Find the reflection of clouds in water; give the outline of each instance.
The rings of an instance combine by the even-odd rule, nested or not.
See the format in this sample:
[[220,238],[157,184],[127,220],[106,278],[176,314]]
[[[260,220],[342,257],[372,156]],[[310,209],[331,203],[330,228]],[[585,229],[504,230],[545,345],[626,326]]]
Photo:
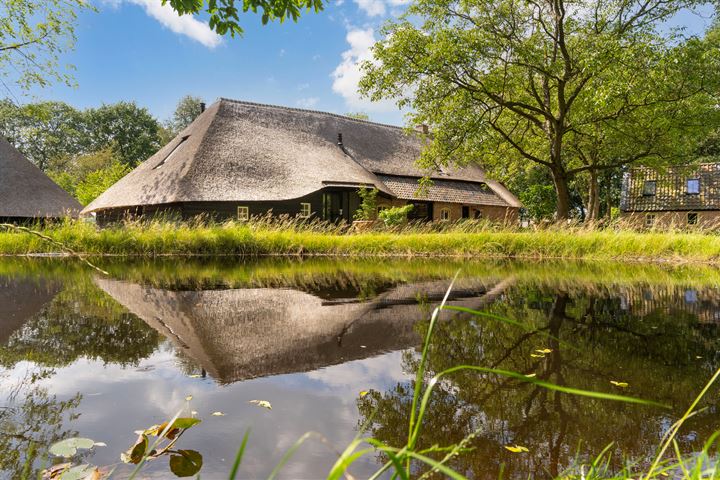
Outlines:
[[[250,440],[241,471],[242,478],[265,478],[287,450],[307,431],[316,431],[328,440],[326,444],[316,439],[308,440],[284,468],[282,478],[311,479],[326,476],[337,455],[355,436],[358,419],[356,401],[359,391],[373,388],[381,390],[407,378],[401,371],[401,352],[393,352],[368,359],[329,367],[308,373],[261,378],[223,386],[210,379],[191,378],[180,371],[174,354],[169,349],[160,348],[149,358],[132,367],[123,368],[116,365],[82,359],[67,367],[57,369],[57,374],[41,382],[61,399],[82,392],[83,399],[78,410],[80,417],[66,425],[83,435],[106,443],[107,447],[97,449],[89,461],[98,464],[116,463],[120,453],[129,447],[135,439],[134,431],[167,419],[186,406],[185,397],[191,394],[190,410],[197,410],[203,422],[185,435],[178,446],[199,450],[204,456],[203,478],[223,478],[227,475],[245,430],[251,428]],[[353,474],[363,477],[378,467],[371,456],[352,469]],[[167,471],[167,461],[150,462],[147,478],[161,478]],[[272,402],[272,412],[248,403],[251,399],[263,399]],[[21,379],[23,370],[19,366],[9,374]],[[215,411],[225,412],[223,417],[210,416]]]
[[402,371],[402,352],[393,352],[372,358],[350,362],[317,370],[296,376],[299,382],[306,380],[309,385],[314,388],[319,388],[326,393],[337,395],[357,395],[358,391],[352,390],[361,385],[360,391],[374,389],[383,391],[399,382],[408,380],[408,376]]

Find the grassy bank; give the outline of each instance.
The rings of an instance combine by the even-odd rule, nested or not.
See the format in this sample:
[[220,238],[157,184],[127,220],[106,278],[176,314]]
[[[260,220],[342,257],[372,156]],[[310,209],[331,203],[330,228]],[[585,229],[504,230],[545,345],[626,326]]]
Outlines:
[[[489,227],[447,227],[442,231],[407,228],[402,231],[377,231],[362,233],[347,233],[338,228],[319,225],[256,223],[195,224],[166,222],[136,222],[105,229],[83,222],[66,222],[61,224],[39,228],[41,233],[75,251],[87,254],[136,255],[196,254],[273,255],[432,256],[533,258],[538,259],[562,258],[575,259],[720,263],[720,235],[699,232],[640,232],[618,229],[595,230],[571,227],[554,227],[542,230],[497,229]],[[0,254],[12,255],[57,252],[60,248],[35,235],[4,229],[0,232]]]

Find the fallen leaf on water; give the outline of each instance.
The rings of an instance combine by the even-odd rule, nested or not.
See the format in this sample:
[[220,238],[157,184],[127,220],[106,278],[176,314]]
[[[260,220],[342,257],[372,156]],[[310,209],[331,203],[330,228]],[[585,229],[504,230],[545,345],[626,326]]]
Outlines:
[[536,353],[537,352],[544,354],[547,354],[552,352],[554,350],[547,348],[543,348],[545,349],[536,349]]
[[217,411],[210,414],[213,416],[224,416],[225,414],[223,412]]
[[188,401],[188,402],[192,400],[193,396],[191,395],[189,395],[185,397],[185,400]]
[[694,357],[697,359],[700,359],[704,357],[698,355],[699,356]]
[[266,408],[270,410],[272,409],[271,403],[269,401],[263,400],[250,400],[248,403],[254,404],[261,407]]
[[188,377],[190,378],[199,378],[203,377],[199,374],[193,374]]
[[360,345],[360,348],[368,348],[364,345]]
[[103,442],[96,442],[95,441],[94,446],[103,447],[107,447],[107,444]]
[[191,410],[191,415],[193,415],[193,416],[198,414],[198,412],[193,410],[192,412]]
[[504,448],[514,453],[518,453],[529,452],[528,448],[527,448],[523,446],[516,445],[512,446],[507,446],[507,444]]
[[536,376],[536,373],[532,373],[530,374],[526,374],[525,377],[532,378]]
[[365,391],[361,391],[360,390],[359,395],[361,398],[367,395],[370,392],[363,390]]
[[610,383],[620,388],[626,388],[630,385],[628,383],[624,382],[617,381],[611,380]]
[[545,358],[545,355],[543,354],[536,354],[532,353],[534,354],[530,354],[531,357],[536,358]]

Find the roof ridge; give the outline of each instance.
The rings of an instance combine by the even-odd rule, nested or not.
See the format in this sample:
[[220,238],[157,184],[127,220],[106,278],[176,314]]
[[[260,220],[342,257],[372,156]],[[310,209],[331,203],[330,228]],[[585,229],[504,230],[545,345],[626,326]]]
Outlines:
[[219,101],[224,101],[243,105],[265,107],[273,108],[283,110],[299,112],[312,113],[325,115],[346,120],[350,120],[355,122],[391,128],[406,131],[407,127],[400,126],[356,118],[345,115],[317,110],[271,104],[232,99],[224,97],[219,97]]

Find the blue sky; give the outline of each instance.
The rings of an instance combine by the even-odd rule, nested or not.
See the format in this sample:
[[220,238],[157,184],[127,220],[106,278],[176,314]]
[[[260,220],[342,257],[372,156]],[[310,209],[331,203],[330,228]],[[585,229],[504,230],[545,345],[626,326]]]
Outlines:
[[86,107],[123,100],[134,100],[161,119],[169,117],[181,95],[190,94],[202,97],[209,103],[220,97],[224,97],[343,113],[364,110],[373,120],[402,125],[402,115],[391,102],[376,104],[360,99],[355,92],[358,77],[357,61],[364,56],[376,37],[377,28],[393,13],[398,14],[404,0],[348,0],[330,3],[320,14],[308,13],[295,23],[261,25],[260,16],[249,14],[242,16],[243,38],[217,37],[201,20],[188,16],[179,17],[168,7],[160,7],[160,0],[97,0],[98,12],[85,12],[79,16],[76,50],[64,56],[63,61],[75,65],[74,76],[78,85],[75,89],[60,85],[33,91],[24,101],[39,99],[63,100],[78,107]]
[[[179,17],[168,7],[162,7],[159,0],[96,0],[98,12],[85,12],[79,16],[77,49],[62,59],[76,67],[77,88],[57,86],[32,92],[33,99],[63,100],[77,107],[87,107],[124,100],[133,100],[149,109],[157,118],[165,119],[172,113],[179,98],[186,94],[198,95],[210,103],[219,97],[224,97],[343,113],[363,110],[375,121],[402,125],[403,118],[392,102],[372,103],[357,96],[358,61],[368,57],[368,49],[377,38],[377,29],[388,18],[399,14],[407,0],[334,0],[319,14],[308,13],[295,23],[261,25],[259,16],[248,14],[241,17],[245,35],[241,38],[219,38],[199,19],[188,16]],[[708,22],[696,16],[680,15],[676,23],[689,25],[691,31],[702,31]]]

